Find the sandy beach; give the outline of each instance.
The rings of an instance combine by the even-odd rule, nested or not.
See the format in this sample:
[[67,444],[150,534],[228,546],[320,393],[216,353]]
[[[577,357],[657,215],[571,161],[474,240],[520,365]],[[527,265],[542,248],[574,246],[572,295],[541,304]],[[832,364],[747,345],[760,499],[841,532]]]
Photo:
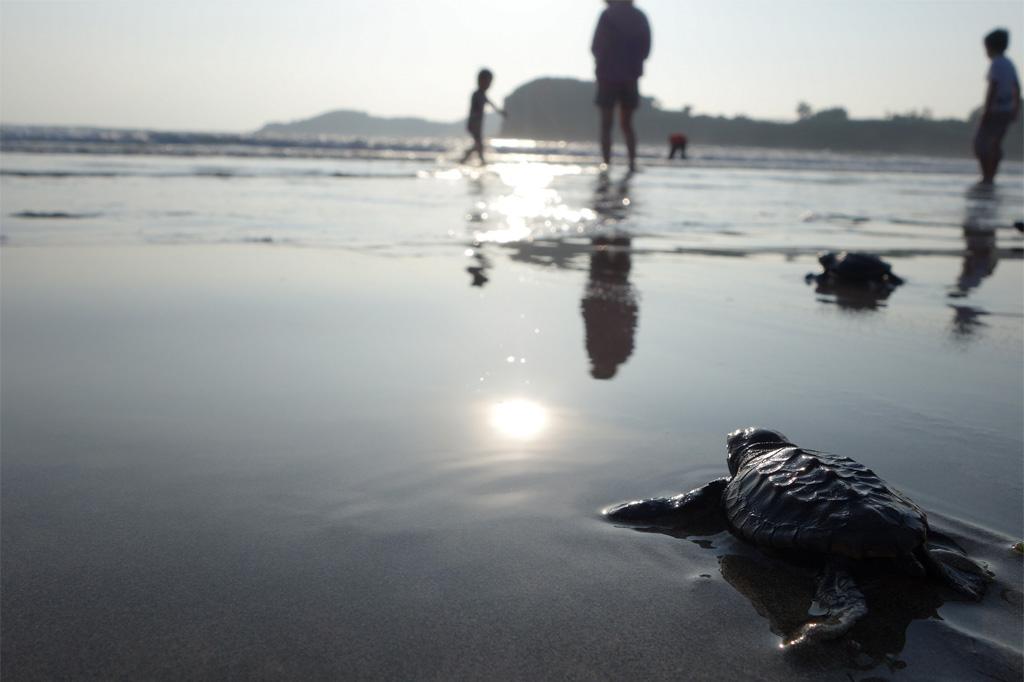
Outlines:
[[0,0],[0,680],[526,682],[1020,682],[1024,681],[1024,166],[1022,0],[863,2],[663,0],[419,2],[165,2]]
[[[1006,219],[1021,208],[1019,177],[1009,176],[996,209],[978,212],[960,177],[653,168],[628,181],[553,166],[542,173],[512,163],[485,176],[396,165],[403,178],[200,179],[156,180],[6,176],[2,258],[3,678],[570,679],[1021,679],[1021,559],[1010,547],[1022,538],[1023,275],[1020,236]],[[848,637],[801,652],[782,652],[778,645],[809,608],[814,575],[716,530],[686,539],[613,526],[599,510],[620,501],[687,490],[725,473],[725,433],[752,423],[777,428],[805,446],[856,457],[927,510],[932,527],[990,566],[996,579],[979,605],[933,583],[892,575],[864,586],[872,613]],[[907,283],[886,297],[852,297],[804,283],[819,248],[829,245],[882,252]],[[599,234],[631,236],[630,247],[594,246]],[[30,211],[84,214],[81,219],[24,217]]]

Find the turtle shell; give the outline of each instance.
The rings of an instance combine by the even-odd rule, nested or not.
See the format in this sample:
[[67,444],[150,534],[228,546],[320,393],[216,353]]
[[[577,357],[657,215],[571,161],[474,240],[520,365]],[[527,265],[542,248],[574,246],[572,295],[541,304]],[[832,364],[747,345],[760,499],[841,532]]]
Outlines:
[[763,546],[845,555],[853,558],[902,556],[912,552],[926,541],[928,529],[926,515],[915,503],[890,487],[871,470],[850,458],[789,446],[751,456],[741,464],[723,493],[723,506],[730,525],[741,537]]
[[833,274],[841,278],[853,281],[881,281],[891,273],[891,266],[880,258],[871,254],[842,252],[835,259],[832,265],[828,270]]

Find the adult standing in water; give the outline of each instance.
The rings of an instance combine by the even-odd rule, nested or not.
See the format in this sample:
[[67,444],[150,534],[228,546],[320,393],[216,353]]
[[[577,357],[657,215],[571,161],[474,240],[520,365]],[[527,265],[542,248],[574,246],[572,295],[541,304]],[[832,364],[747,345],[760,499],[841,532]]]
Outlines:
[[619,104],[621,126],[627,147],[630,171],[636,170],[636,138],[632,121],[633,115],[640,102],[638,80],[643,73],[643,63],[650,53],[651,43],[651,33],[648,21],[643,12],[633,6],[632,0],[606,0],[608,6],[601,14],[592,40],[592,50],[596,64],[597,93],[595,102],[601,109],[601,143],[603,160],[606,166],[611,162],[611,139],[615,105]]

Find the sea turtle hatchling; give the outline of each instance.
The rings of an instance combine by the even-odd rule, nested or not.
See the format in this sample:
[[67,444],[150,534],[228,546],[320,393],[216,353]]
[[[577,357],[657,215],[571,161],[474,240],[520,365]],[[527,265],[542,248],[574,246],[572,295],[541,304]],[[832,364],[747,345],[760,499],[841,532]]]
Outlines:
[[904,280],[893,273],[890,264],[879,257],[868,253],[840,251],[842,252],[828,252],[820,254],[818,260],[823,269],[822,273],[816,275],[812,273],[807,275],[807,282],[814,281],[819,283],[832,282],[870,286],[880,286],[893,287],[903,284]]
[[990,576],[987,570],[958,552],[928,546],[928,524],[926,515],[913,501],[890,487],[870,469],[847,457],[800,448],[776,431],[752,427],[734,431],[727,436],[727,461],[731,476],[721,478],[682,495],[623,503],[606,509],[603,513],[612,522],[665,524],[713,508],[721,509],[732,533],[759,546],[821,555],[827,560],[819,577],[814,599],[828,613],[801,626],[787,643],[796,644],[842,636],[867,610],[865,599],[851,574],[855,562],[863,560],[891,560],[894,566],[920,576],[930,575],[972,599],[981,599]]

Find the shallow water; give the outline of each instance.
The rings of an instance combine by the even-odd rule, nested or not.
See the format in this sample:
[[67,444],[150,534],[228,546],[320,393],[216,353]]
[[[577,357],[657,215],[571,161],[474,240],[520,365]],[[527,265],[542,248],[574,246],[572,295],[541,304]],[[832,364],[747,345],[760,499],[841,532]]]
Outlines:
[[742,253],[761,250],[812,252],[819,249],[854,248],[883,252],[959,254],[963,249],[962,226],[1005,230],[1001,246],[1023,244],[1012,223],[1024,219],[1024,191],[1020,164],[1009,164],[999,184],[991,191],[972,187],[972,167],[961,161],[911,159],[901,165],[886,158],[830,156],[803,171],[789,167],[802,157],[775,159],[783,168],[760,168],[761,158],[752,153],[723,168],[704,164],[652,165],[638,175],[600,173],[593,165],[520,161],[508,154],[486,169],[458,167],[447,161],[78,155],[4,153],[0,158],[0,185],[4,198],[2,234],[9,244],[266,243],[376,250],[450,245],[468,239],[496,242],[585,237],[614,225],[643,238],[646,250]]
[[[783,679],[1019,679],[1021,674],[1021,560],[1008,547],[1022,536],[1023,281],[1019,237],[1007,222],[1024,207],[1019,186],[1006,182],[991,196],[967,191],[966,178],[902,174],[823,180],[817,172],[785,179],[761,171],[658,169],[606,182],[586,168],[507,165],[477,177],[439,166],[402,179],[46,178],[3,176],[2,345],[4,677],[403,677]],[[857,457],[929,511],[932,523],[997,575],[982,604],[971,604],[932,584],[895,577],[867,586],[873,619],[844,640],[795,654],[777,649],[785,628],[802,614],[812,576],[723,534],[686,539],[610,526],[598,511],[616,501],[685,490],[725,473],[724,433],[754,423],[775,427],[805,446]],[[804,281],[818,247],[863,246],[884,252],[907,284],[879,300],[817,292]],[[631,248],[593,249],[596,234],[633,235]],[[11,217],[27,211],[102,214],[83,218]],[[549,220],[562,238],[541,239]],[[534,239],[502,241],[525,228]]]

